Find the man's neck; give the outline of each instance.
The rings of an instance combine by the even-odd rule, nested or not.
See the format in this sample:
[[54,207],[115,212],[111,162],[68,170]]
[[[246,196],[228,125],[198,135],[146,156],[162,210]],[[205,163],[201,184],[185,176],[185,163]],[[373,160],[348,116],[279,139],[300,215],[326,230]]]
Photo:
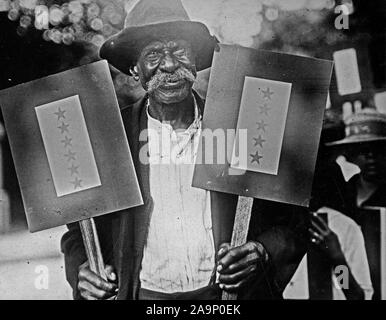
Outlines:
[[168,104],[164,104],[160,103],[149,97],[149,114],[154,118],[162,122],[168,122],[172,126],[174,130],[182,129],[186,129],[190,126],[194,119],[195,109],[195,105],[193,93],[191,93],[183,100],[177,103]]
[[357,205],[360,206],[374,194],[378,187],[377,183],[365,180],[362,176],[359,176],[359,178],[357,181]]

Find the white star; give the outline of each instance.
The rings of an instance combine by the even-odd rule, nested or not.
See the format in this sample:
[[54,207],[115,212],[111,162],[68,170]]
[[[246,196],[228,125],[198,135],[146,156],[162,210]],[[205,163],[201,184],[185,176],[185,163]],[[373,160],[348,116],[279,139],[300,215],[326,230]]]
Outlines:
[[269,86],[265,91],[263,89],[262,91],[264,100],[265,99],[271,100],[271,96],[275,93],[271,91],[270,90]]
[[252,139],[256,142],[254,142],[254,146],[255,146],[259,145],[262,149],[263,147],[263,142],[267,141],[261,137],[261,136],[260,134],[258,138],[254,138]]
[[257,150],[255,154],[250,154],[250,155],[252,158],[251,163],[256,162],[259,164],[260,164],[260,159],[263,158],[263,157],[258,154],[258,152]]
[[82,180],[77,177],[75,177],[75,180],[70,182],[72,184],[74,184],[74,190],[78,188],[78,187],[81,188],[82,188],[81,184]]
[[62,143],[64,143],[64,148],[66,148],[68,146],[72,147],[72,138],[68,138],[66,135],[64,140],[61,140]]
[[57,119],[58,121],[62,118],[65,119],[64,112],[65,114],[66,110],[61,110],[59,106],[57,113],[56,111],[54,114],[59,118]]
[[260,114],[264,114],[268,116],[268,112],[270,109],[266,103],[262,104],[264,105],[259,106],[260,110]]
[[60,127],[59,125],[58,127],[61,131],[61,135],[62,134],[65,132],[69,133],[68,129],[69,125],[70,124],[65,124],[63,121]]
[[257,130],[261,130],[265,132],[265,128],[267,125],[262,119],[261,121],[256,123],[258,125]]
[[72,166],[69,168],[67,169],[70,170],[71,177],[73,174],[79,174],[78,170],[79,166],[75,166],[73,163]]
[[75,156],[76,154],[76,152],[73,152],[70,150],[69,149],[67,154],[64,154],[64,155],[67,159],[68,161],[72,160],[76,160]]

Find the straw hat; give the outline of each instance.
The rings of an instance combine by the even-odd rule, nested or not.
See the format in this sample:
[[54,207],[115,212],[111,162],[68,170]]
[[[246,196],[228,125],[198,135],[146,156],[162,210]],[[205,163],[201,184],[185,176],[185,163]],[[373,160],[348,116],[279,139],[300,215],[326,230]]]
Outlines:
[[364,142],[385,141],[386,139],[386,114],[381,113],[371,108],[365,108],[352,115],[345,120],[345,138],[337,141],[325,144],[328,146],[334,146],[352,144]]

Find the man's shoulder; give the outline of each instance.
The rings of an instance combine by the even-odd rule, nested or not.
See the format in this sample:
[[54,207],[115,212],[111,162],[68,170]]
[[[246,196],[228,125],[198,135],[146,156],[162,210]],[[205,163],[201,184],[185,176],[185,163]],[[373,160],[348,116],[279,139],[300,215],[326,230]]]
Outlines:
[[351,218],[343,213],[334,209],[326,207],[324,207],[319,210],[322,212],[326,212],[328,215],[329,222],[336,221],[339,223],[337,224],[343,224],[353,226],[358,226],[356,222]]
[[143,96],[135,102],[131,104],[126,105],[120,108],[120,111],[123,118],[131,117],[132,115],[133,114],[137,112],[143,108],[145,104],[145,96]]
[[144,98],[145,97],[142,97],[135,102],[134,103],[128,104],[120,108],[121,113],[127,113],[136,108],[140,105],[141,105]]
[[361,233],[361,229],[359,225],[352,219],[343,213],[339,211],[326,207],[320,208],[320,212],[326,212],[328,215],[328,223],[330,228],[340,236],[351,234],[354,234]]

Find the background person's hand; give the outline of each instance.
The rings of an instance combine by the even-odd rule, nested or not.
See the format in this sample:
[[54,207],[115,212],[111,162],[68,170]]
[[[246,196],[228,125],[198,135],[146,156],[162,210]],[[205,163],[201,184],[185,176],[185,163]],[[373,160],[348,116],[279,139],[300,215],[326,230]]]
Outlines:
[[117,284],[117,277],[112,266],[108,265],[105,266],[105,273],[108,279],[108,282],[90,270],[88,261],[87,261],[79,267],[78,278],[78,289],[82,297],[87,300],[106,300],[116,295],[118,290]]
[[321,250],[334,262],[338,262],[345,258],[344,257],[338,237],[328,226],[326,222],[316,213],[312,213],[310,218],[311,224],[308,230],[311,238],[311,242],[317,246]]
[[266,262],[267,255],[263,246],[257,242],[251,241],[239,247],[231,248],[229,243],[222,244],[218,252],[218,262],[217,266],[218,278],[217,280],[221,289],[228,291],[236,291],[252,278],[256,275],[258,264]]

